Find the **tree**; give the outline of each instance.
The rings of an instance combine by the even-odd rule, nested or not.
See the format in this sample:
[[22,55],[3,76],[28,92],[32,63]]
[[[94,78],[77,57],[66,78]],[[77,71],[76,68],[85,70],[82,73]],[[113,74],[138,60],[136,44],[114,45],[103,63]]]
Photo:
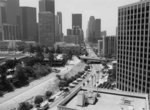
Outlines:
[[15,60],[7,60],[5,64],[8,69],[10,68],[14,68],[18,62],[17,59],[13,59]]
[[49,55],[49,60],[51,67],[54,61],[54,57],[53,53],[50,52]]
[[34,53],[34,49],[33,45],[29,45],[29,51],[30,53]]
[[18,109],[16,110],[29,110],[34,107],[28,102],[22,102],[21,104],[20,102]]
[[37,104],[41,104],[43,101],[43,96],[39,95],[35,97],[34,103]]
[[28,81],[28,75],[23,67],[22,67],[18,65],[17,70],[16,68],[15,76],[19,81],[20,82],[23,84],[26,84]]
[[46,91],[45,95],[46,97],[47,100],[50,96],[51,98],[52,92],[50,91]]
[[57,46],[56,53],[62,53],[62,52],[59,46]]

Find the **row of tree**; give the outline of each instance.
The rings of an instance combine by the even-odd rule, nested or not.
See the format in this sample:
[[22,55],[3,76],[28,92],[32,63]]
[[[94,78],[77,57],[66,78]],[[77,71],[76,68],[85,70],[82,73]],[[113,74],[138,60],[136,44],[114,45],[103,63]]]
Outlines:
[[60,81],[58,86],[59,86],[60,89],[63,89],[64,87],[68,87],[70,83],[71,83],[82,76],[84,73],[85,72],[78,72],[78,74],[76,74],[76,75],[69,78],[63,77],[65,78],[61,78],[60,74],[59,76],[58,74],[57,77]]
[[45,96],[39,95],[34,98],[34,103],[34,104],[31,104],[32,103],[26,102],[24,102],[20,103],[17,109],[18,110],[29,110],[33,108],[33,105],[34,105],[35,103],[36,107],[40,107],[40,105],[44,100],[48,100],[52,95],[52,92],[50,91],[46,91],[45,94]]

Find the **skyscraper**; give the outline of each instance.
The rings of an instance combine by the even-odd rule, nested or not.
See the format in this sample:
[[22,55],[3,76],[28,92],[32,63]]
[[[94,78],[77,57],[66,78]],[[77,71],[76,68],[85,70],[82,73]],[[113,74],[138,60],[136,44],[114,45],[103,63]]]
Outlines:
[[54,14],[50,12],[40,12],[39,15],[39,41],[41,45],[49,46],[52,47],[54,45],[55,41],[55,37],[54,36],[55,34],[54,27],[53,27],[55,23],[54,20]]
[[22,40],[25,41],[37,41],[38,37],[37,39],[37,31],[36,16],[36,8],[30,7],[21,7],[21,22],[22,26],[21,24],[22,34]]
[[55,17],[55,36],[56,42],[60,42],[62,39],[63,34],[62,31],[62,13],[61,12],[57,12],[57,15]]
[[89,42],[93,42],[94,40],[95,32],[94,34],[95,26],[95,17],[94,16],[90,16],[88,23],[87,32],[87,38]]
[[7,23],[10,24],[14,24],[15,25],[20,24],[19,20],[20,22],[19,8],[19,0],[7,0],[6,2],[7,6],[7,10],[6,8],[7,14]]
[[99,41],[97,40],[102,40],[101,33],[101,19],[95,19],[94,15],[93,17],[92,15],[89,19],[88,23],[87,32],[87,38],[89,42],[96,43]]
[[4,38],[3,24],[4,22],[5,24],[7,19],[6,16],[6,1],[2,0],[0,2],[0,40],[3,40]]
[[102,40],[101,33],[101,19],[96,19],[95,22],[95,37],[96,41],[101,40]]
[[117,86],[120,90],[144,93],[149,93],[150,91],[150,24],[149,26],[150,18],[150,1],[148,0],[141,0],[141,1],[129,5],[123,6],[119,8],[118,19],[118,46],[117,51],[118,56],[117,75]]
[[20,19],[19,4],[19,0],[1,0],[0,3],[1,7],[0,5],[1,9],[0,8],[1,12],[1,16],[3,21],[1,23],[1,27],[3,28],[1,28],[3,35],[2,33],[3,39],[1,40],[20,40],[21,38],[20,24],[21,25]]
[[51,13],[55,14],[55,4],[54,0],[40,0],[39,3],[39,12],[50,11]]
[[55,4],[54,0],[40,0],[39,3],[39,40],[41,41],[39,41],[41,45],[51,46],[52,47],[56,40],[55,35]]
[[58,19],[59,29],[59,37],[61,41],[63,37],[63,32],[62,31],[63,27],[62,20],[62,13],[61,12],[57,12]]
[[82,30],[82,14],[72,14],[72,28],[75,26],[79,26]]
[[107,58],[109,58],[116,57],[117,43],[117,37],[115,36],[106,36],[104,37],[103,38],[103,56]]

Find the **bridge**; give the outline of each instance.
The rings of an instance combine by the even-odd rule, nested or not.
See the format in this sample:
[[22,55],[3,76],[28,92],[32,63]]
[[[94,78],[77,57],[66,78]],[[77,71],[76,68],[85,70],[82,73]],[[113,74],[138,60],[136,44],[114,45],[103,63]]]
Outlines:
[[85,62],[89,63],[87,62],[92,63],[102,63],[112,61],[116,60],[114,59],[110,59],[106,58],[108,59],[104,58],[93,57],[85,56],[80,56],[79,58]]

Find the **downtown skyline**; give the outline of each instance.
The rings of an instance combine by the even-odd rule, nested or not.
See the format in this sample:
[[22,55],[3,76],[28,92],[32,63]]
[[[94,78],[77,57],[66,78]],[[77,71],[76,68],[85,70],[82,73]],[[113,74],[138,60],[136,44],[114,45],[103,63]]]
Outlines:
[[[86,32],[87,24],[88,20],[90,16],[95,16],[96,18],[100,18],[102,21],[102,31],[105,30],[107,31],[108,35],[115,35],[116,33],[117,22],[118,10],[119,7],[125,5],[139,1],[139,0],[119,0],[93,0],[95,1],[90,0],[86,1],[88,0],[55,0],[56,11],[54,12],[60,11],[62,12],[63,22],[63,33],[66,34],[66,29],[72,27],[72,14],[81,13],[83,17],[83,28],[84,32]],[[20,5],[23,6],[29,6],[36,7],[37,9],[37,14],[39,11],[38,4],[38,0],[20,0]],[[76,7],[77,5],[78,7],[78,8]],[[108,24],[109,22],[109,26]]]

